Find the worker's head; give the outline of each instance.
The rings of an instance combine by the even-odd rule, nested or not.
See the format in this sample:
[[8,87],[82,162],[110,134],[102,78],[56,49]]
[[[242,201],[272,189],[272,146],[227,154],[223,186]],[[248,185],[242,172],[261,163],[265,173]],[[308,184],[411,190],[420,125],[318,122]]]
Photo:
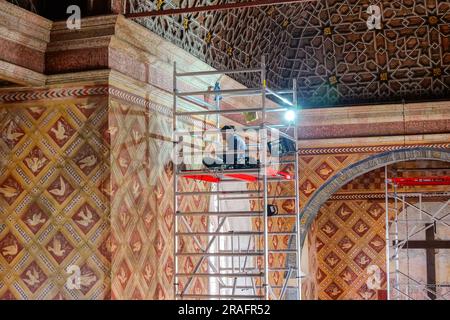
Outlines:
[[233,134],[234,134],[235,128],[234,126],[229,125],[225,125],[225,126],[221,128],[222,137],[224,141],[227,141],[228,137]]

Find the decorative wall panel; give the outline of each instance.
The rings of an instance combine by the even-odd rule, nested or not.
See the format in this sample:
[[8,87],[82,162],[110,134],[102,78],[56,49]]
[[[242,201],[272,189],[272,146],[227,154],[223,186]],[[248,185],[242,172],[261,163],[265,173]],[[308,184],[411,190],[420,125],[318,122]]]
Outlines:
[[[110,256],[104,254],[103,245],[108,238],[110,207],[109,200],[102,192],[103,181],[109,174],[109,149],[105,144],[101,127],[108,123],[108,99],[106,95],[87,95],[81,97],[6,104],[0,106],[0,151],[1,155],[0,174],[0,296],[4,299],[105,299],[109,298],[110,276]],[[65,283],[70,276],[66,269],[71,266],[78,266],[81,271],[81,286],[79,290],[70,290]]]
[[318,227],[315,244],[315,249],[317,253],[317,272],[316,276],[318,287],[319,299],[326,300],[344,299],[345,300],[378,299],[377,291],[367,286],[368,278],[374,277],[372,269],[375,265],[380,271],[380,289],[385,288],[385,230],[384,201],[356,200],[350,201],[329,201],[322,208],[317,219]]
[[[171,119],[165,107],[133,96],[114,87],[88,87],[2,93],[0,137],[1,164],[0,173],[0,297],[7,299],[172,299],[174,266],[173,247],[173,218],[172,189],[173,169],[171,161]],[[181,200],[180,207],[200,212],[208,208],[209,198],[194,197]],[[66,271],[71,265],[81,268],[82,284],[79,290],[68,289],[67,282],[71,275]],[[203,216],[189,221],[191,227],[198,231],[207,231],[207,221]],[[208,185],[185,180],[181,183],[183,189],[193,191]],[[187,251],[200,250],[191,239],[184,242]],[[203,292],[208,285],[205,281],[196,281],[195,291]],[[186,266],[197,262],[191,260],[182,264]],[[184,124],[192,129],[194,121]]]
[[[109,130],[111,135],[111,190],[114,190],[114,196],[111,201],[112,215],[111,220],[113,237],[117,247],[113,255],[112,276],[112,293],[114,299],[174,299],[173,286],[174,267],[173,244],[173,224],[174,220],[173,197],[173,183],[172,144],[171,140],[172,120],[168,116],[139,104],[113,98],[110,102],[110,125]],[[209,198],[203,195],[181,199],[179,211],[188,210],[195,212],[207,211],[209,205]],[[180,178],[180,190],[189,191],[207,190],[208,184]],[[188,223],[192,229],[198,232],[207,231],[208,221],[203,216],[190,219]],[[200,248],[190,236],[179,245],[187,252],[200,252]],[[195,265],[199,258],[180,259],[180,272]],[[195,279],[194,290],[198,293],[206,293],[207,281]],[[181,281],[180,288],[184,285],[185,279]],[[193,124],[184,124],[191,129]],[[205,245],[201,238],[200,244]]]

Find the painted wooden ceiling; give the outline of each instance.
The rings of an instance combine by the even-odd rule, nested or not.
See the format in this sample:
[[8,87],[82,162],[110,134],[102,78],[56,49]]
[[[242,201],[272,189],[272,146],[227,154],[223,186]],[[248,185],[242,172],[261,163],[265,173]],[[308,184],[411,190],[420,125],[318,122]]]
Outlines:
[[[293,78],[298,80],[300,101],[306,107],[317,107],[372,103],[441,99],[450,98],[450,1],[423,0],[385,1],[355,0],[325,0],[294,4],[226,11],[136,19],[140,23],[216,68],[236,68],[259,65],[262,54],[267,56],[268,64],[268,78],[271,85],[278,88],[288,88]],[[224,3],[224,1],[190,0],[170,1],[128,0],[129,11],[153,10]],[[370,16],[367,12],[368,5],[379,5],[382,16],[381,29],[369,30],[366,22]],[[248,85],[254,85],[255,80],[244,75],[236,80]]]
[[[424,0],[319,0],[294,4],[170,16],[134,19],[139,23],[216,68],[235,68],[259,66],[262,54],[267,57],[269,84],[275,88],[289,88],[294,78],[298,83],[300,101],[303,107],[319,107],[361,104],[374,104],[405,101],[410,102],[450,98],[450,1]],[[134,12],[219,4],[229,2],[222,0],[126,0],[127,12]],[[367,9],[371,4],[381,8],[381,29],[368,30],[367,22],[369,15]],[[244,74],[235,79],[246,85],[254,86],[258,80]],[[9,0],[23,5],[34,0]]]

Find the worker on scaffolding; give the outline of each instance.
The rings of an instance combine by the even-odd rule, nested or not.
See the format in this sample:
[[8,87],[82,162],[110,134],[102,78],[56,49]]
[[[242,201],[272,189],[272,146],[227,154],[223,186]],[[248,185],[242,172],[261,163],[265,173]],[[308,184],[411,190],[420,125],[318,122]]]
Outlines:
[[226,169],[231,169],[244,168],[248,165],[250,161],[248,155],[248,150],[247,145],[245,141],[241,136],[236,133],[235,127],[230,125],[226,125],[220,130],[224,144],[223,147],[223,153],[218,155],[216,158],[206,157],[202,160],[204,165],[209,168],[222,167]]
[[[228,192],[247,191],[248,187],[246,182],[237,179],[217,184],[217,190],[222,194],[210,196],[210,211],[214,212],[223,213],[224,217],[218,215],[217,220],[213,219],[209,220],[209,228],[211,232],[217,232],[217,227],[224,221],[220,230],[223,233],[244,232],[252,229],[252,221],[249,217],[231,216],[227,216],[227,212],[248,212],[251,210],[250,205],[250,200],[244,197],[226,194]],[[220,130],[222,136],[223,144],[222,148],[223,154],[218,155],[215,161],[217,166],[230,170],[245,167],[248,156],[248,147],[243,137],[237,133],[235,127],[230,125],[225,125]],[[219,237],[214,246],[209,250],[212,252],[218,252],[221,250],[227,250],[231,252],[240,251],[244,248],[251,249],[256,245],[256,240],[246,235]],[[236,270],[244,269],[256,266],[256,259],[250,257],[245,260],[235,256],[215,257],[215,265],[237,272]],[[222,279],[225,285],[230,287],[237,286],[245,286],[249,287],[252,285],[245,279],[240,278],[236,280],[230,279]],[[217,294],[233,294],[232,289],[221,290],[213,282],[210,286],[210,292]],[[242,295],[251,294],[250,290],[239,293]],[[214,161],[214,158],[209,158],[208,162]],[[212,272],[218,272],[214,270],[209,270]]]
[[229,165],[235,166],[240,165],[245,165],[246,161],[247,150],[247,146],[244,140],[240,135],[236,134],[235,126],[227,125],[221,128],[222,138],[226,145],[227,149],[223,156],[223,160],[224,164]]

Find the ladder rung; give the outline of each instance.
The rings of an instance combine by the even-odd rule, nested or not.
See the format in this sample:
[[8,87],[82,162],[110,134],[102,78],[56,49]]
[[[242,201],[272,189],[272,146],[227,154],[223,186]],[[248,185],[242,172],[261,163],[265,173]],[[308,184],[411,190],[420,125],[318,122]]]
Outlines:
[[260,272],[262,273],[251,273],[253,274],[247,273],[222,273],[218,274],[208,273],[180,273],[176,274],[176,276],[181,277],[212,277],[212,278],[216,277],[220,277],[227,278],[225,277],[234,278],[257,277],[261,277],[264,276],[264,273]]
[[[176,112],[175,116],[188,116],[203,115],[232,114],[241,114],[247,112],[263,112],[262,108],[254,107],[256,108],[234,109],[226,109],[216,110],[194,111],[190,111]],[[267,107],[266,112],[274,112],[272,113],[286,111],[286,108],[268,108]]]
[[[177,192],[175,196],[184,196],[184,197],[204,195],[219,195],[223,196],[232,195],[246,195],[248,196],[234,197],[221,197],[217,200],[221,201],[225,200],[242,199],[242,200],[249,199],[263,199],[264,197],[260,195],[255,195],[263,192],[261,191],[247,190],[245,191],[213,191],[191,192]],[[294,200],[297,198],[294,196],[288,196],[282,195],[284,196],[268,196],[267,199],[290,200]]]
[[271,235],[286,236],[286,235],[289,236],[297,236],[297,233],[295,232],[270,232],[267,234]]
[[238,217],[257,216],[262,215],[265,213],[261,211],[248,211],[250,212],[239,211],[233,212],[229,211],[231,212],[180,212],[175,215],[178,216],[220,216],[229,217],[234,216]]
[[179,232],[175,234],[178,236],[243,236],[260,235],[258,236],[264,235],[264,232],[248,231],[232,231],[228,232]]
[[270,165],[275,165],[290,164],[295,164],[295,160],[287,160],[283,161],[275,162],[270,162]]
[[247,190],[243,191],[210,191],[182,192],[176,192],[176,195],[181,196],[189,196],[208,195],[234,195],[251,194],[255,194],[263,192],[261,191],[250,190]]
[[[260,199],[264,199],[264,197],[260,196],[248,196],[246,197],[229,197],[221,198],[217,199],[220,201],[227,200],[243,200]],[[294,196],[269,196],[266,198],[270,199],[281,200],[296,200],[296,197]]]
[[[222,289],[233,289],[233,288],[237,290],[253,290],[253,286],[237,286],[235,287],[231,285],[224,286],[219,284],[219,288]],[[270,287],[273,289],[281,289],[284,287],[281,285],[271,285]],[[299,287],[293,285],[289,285],[285,287],[287,288],[291,288],[296,289]],[[260,289],[265,288],[265,286],[261,285],[255,285],[255,288]]]
[[238,252],[224,251],[225,252],[213,253],[201,253],[197,252],[181,253],[176,253],[176,256],[217,256],[215,257],[226,256],[234,257],[243,256],[261,256],[265,253],[261,251],[257,252],[250,252],[246,253],[242,252]]
[[212,175],[233,174],[238,174],[255,173],[259,173],[261,169],[259,168],[254,168],[252,169],[240,169],[220,170],[189,170],[178,172],[175,173],[180,177],[184,176],[189,175],[197,175],[208,174]]
[[[268,268],[269,272],[283,271],[287,271],[290,269],[292,269],[294,271],[298,270],[297,269],[296,267],[280,267],[278,268]],[[256,269],[253,267],[248,267],[246,268],[241,268],[239,269],[245,272],[246,271],[253,271]],[[222,267],[221,266],[221,271],[223,271],[236,270],[237,268],[236,266],[234,269],[231,267],[226,268]]]
[[[194,72],[176,73],[176,77],[187,77],[187,76],[191,77],[205,75],[229,74],[248,73],[258,73],[262,72],[262,68],[249,68],[245,69],[225,70],[216,70],[206,71]],[[215,91],[211,91],[212,96],[214,93],[215,95]]]
[[[265,232],[249,231],[231,231],[227,232],[177,232],[176,235],[179,236],[252,236],[254,235],[259,236],[263,236]],[[270,236],[296,236],[298,235],[294,232],[268,232],[269,237]]]
[[187,298],[208,299],[222,299],[220,298],[227,299],[264,299],[264,295],[206,295],[188,294],[180,295],[182,294],[178,294],[175,296],[182,298]]
[[[234,217],[241,217],[258,216],[262,217],[264,213],[261,211],[250,211],[248,212],[188,212],[178,213],[175,215],[179,217],[200,216],[213,216]],[[299,215],[291,213],[282,214],[284,213],[282,213],[277,215],[269,217],[270,218],[289,218],[296,217]]]
[[299,251],[295,250],[288,250],[290,249],[278,250],[270,249],[267,251],[278,254],[285,253],[287,254],[292,253],[296,253]]

